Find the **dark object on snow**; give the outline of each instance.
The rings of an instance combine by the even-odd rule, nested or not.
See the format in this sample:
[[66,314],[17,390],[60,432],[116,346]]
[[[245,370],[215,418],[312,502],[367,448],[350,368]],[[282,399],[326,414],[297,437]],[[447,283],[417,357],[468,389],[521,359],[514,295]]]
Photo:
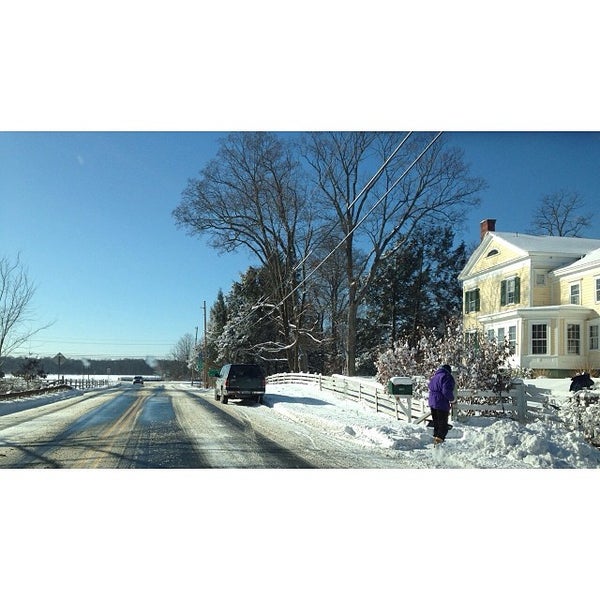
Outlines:
[[576,392],[581,390],[587,388],[593,387],[594,383],[589,374],[585,372],[572,378],[572,382],[570,386],[569,391]]
[[224,404],[227,404],[230,398],[244,399],[253,399],[259,404],[262,402],[265,391],[265,375],[261,367],[256,364],[227,364],[222,367],[218,376],[215,381],[215,400],[219,401]]
[[[434,426],[434,425],[433,421],[427,421],[427,427],[429,427],[433,428]],[[453,425],[451,424],[447,424],[447,429],[449,430],[453,428]]]

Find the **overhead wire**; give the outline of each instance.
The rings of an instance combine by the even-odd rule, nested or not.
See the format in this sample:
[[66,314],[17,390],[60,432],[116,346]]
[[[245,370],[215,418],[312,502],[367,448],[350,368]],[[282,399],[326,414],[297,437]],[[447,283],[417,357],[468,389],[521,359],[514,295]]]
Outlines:
[[[348,205],[347,210],[352,209],[356,203],[363,195],[369,191],[379,178],[387,166],[400,150],[413,133],[411,130],[405,136],[388,157],[384,161],[377,171]],[[312,253],[312,249],[293,269],[295,271],[305,262]],[[337,225],[335,223],[321,238],[325,239],[333,232]]]
[[[347,210],[350,210],[362,196],[370,190],[377,181],[388,165],[391,161],[401,149],[413,133],[412,131],[409,131],[380,166],[376,172],[347,206]],[[277,304],[271,306],[271,311],[267,314],[260,317],[256,323],[257,324],[275,312],[305,281],[305,278],[294,289]],[[242,322],[251,317],[253,313],[266,304],[264,300],[252,307],[250,311],[243,318]],[[314,250],[310,250],[292,269],[293,272],[297,271],[308,259]],[[325,240],[335,229],[337,225],[335,224],[325,233],[320,237]]]
[[410,171],[433,144],[442,134],[440,131],[435,137],[418,156],[404,172],[390,187],[382,196],[367,212],[352,228],[346,235],[325,258],[320,261],[317,265],[287,296],[283,298],[281,302],[285,301],[288,298],[312,276],[328,260],[369,216]]
[[[270,316],[289,298],[311,278],[333,255],[354,232],[385,199],[391,192],[406,176],[425,154],[429,149],[439,138],[444,132],[438,132],[434,137],[418,155],[405,170],[402,174],[374,204],[367,212],[351,229],[329,254],[318,263],[279,303],[272,307],[270,312],[259,318],[256,324],[260,323],[264,319]],[[383,164],[376,174],[378,178],[393,157],[408,138],[410,133],[404,139],[394,152]],[[259,308],[257,305],[247,316],[249,317],[255,309]],[[359,196],[357,196],[351,204],[352,206],[356,202]],[[362,194],[369,184],[360,192]],[[370,183],[375,178],[371,178]]]

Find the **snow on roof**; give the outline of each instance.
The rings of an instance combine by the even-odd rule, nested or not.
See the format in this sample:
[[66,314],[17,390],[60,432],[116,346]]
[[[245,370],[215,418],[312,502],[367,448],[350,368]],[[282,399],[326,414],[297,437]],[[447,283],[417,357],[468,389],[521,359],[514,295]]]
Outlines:
[[576,256],[584,256],[593,251],[600,248],[600,240],[594,239],[573,237],[545,236],[506,232],[489,232],[488,235],[498,238],[528,253],[547,253],[562,254]]
[[600,263],[600,247],[587,254],[582,258],[574,262],[567,266],[562,268],[555,271],[556,273],[560,273],[568,271],[577,271],[581,269],[587,268],[591,266],[595,263]]
[[[515,232],[502,232],[488,231],[476,250],[469,259],[458,277],[461,281],[465,280],[474,263],[481,258],[483,252],[494,247],[494,240],[508,244],[527,255],[540,254],[557,257],[566,257],[564,263],[570,263],[566,266],[570,267],[573,263],[597,250],[600,250],[600,239],[581,238],[575,237],[545,236],[526,234]],[[596,253],[596,258],[600,258]]]

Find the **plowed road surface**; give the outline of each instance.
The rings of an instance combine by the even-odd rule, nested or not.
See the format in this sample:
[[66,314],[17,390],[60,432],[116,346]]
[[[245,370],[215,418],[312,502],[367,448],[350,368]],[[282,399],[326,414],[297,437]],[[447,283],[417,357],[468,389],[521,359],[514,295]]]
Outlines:
[[0,468],[311,468],[392,468],[398,466],[392,457],[381,451],[338,440],[321,430],[290,421],[267,406],[237,401],[222,405],[214,400],[212,392],[190,391],[176,384],[148,383],[141,387],[125,386],[115,389],[93,392],[22,411],[0,416]]

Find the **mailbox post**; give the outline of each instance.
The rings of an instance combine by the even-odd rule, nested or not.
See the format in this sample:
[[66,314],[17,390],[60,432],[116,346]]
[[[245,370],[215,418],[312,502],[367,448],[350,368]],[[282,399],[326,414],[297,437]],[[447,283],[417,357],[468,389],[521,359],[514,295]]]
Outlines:
[[[409,424],[412,420],[412,408],[413,382],[411,377],[392,377],[388,383],[388,393],[394,396],[396,401],[396,417],[398,420],[398,406],[400,406],[407,417]],[[406,409],[400,401],[402,399],[406,400],[407,404]]]
[[393,377],[389,380],[388,387],[388,392],[393,395],[397,396],[412,397],[413,391],[413,383],[411,377]]

